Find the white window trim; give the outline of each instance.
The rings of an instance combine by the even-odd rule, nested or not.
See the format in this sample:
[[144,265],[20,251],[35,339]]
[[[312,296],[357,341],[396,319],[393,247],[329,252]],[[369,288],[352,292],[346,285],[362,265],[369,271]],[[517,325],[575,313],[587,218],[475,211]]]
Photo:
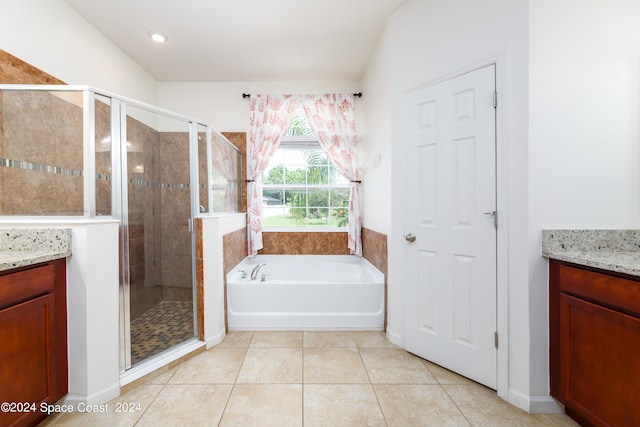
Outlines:
[[[310,148],[315,149],[319,148],[322,151],[318,138],[314,135],[302,135],[298,136],[283,136],[277,149],[283,148],[304,149]],[[263,221],[263,232],[327,232],[348,233],[348,227],[289,227],[285,228],[275,227],[268,227],[264,225],[264,218]],[[310,185],[304,184],[287,184],[285,188],[292,189],[345,189],[347,190],[351,187],[347,184],[337,185],[320,185],[314,184]],[[279,184],[273,184],[267,185],[263,184],[263,190],[273,189],[275,190],[284,188]]]

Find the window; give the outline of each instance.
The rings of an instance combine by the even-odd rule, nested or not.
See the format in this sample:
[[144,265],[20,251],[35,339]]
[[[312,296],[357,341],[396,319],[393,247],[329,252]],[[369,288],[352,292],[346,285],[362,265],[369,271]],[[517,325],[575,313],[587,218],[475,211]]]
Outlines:
[[349,183],[338,171],[323,151],[317,139],[311,130],[304,113],[299,113],[294,115],[287,133],[262,176],[263,188],[263,225],[265,230],[281,229],[332,230],[347,230],[348,215]]

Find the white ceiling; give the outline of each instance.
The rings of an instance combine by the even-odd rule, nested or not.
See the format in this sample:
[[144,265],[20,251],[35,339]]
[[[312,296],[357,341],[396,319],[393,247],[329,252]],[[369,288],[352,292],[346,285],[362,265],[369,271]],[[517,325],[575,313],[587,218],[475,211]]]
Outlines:
[[[163,82],[288,81],[322,82],[331,81],[360,81],[376,44],[380,38],[387,16],[406,0],[64,0],[79,14],[131,57],[157,80]],[[152,43],[147,33],[153,29],[169,36],[168,43],[161,45]]]

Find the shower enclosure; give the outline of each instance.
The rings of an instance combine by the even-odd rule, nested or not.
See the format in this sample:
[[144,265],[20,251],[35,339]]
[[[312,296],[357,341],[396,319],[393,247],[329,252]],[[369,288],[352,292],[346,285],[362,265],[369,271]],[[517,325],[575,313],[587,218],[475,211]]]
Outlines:
[[111,216],[119,221],[121,357],[122,372],[178,345],[198,338],[195,283],[195,237],[193,221],[196,216],[237,211],[237,199],[240,155],[229,141],[207,124],[139,102],[87,87],[0,85],[0,216],[30,216],[85,217]]

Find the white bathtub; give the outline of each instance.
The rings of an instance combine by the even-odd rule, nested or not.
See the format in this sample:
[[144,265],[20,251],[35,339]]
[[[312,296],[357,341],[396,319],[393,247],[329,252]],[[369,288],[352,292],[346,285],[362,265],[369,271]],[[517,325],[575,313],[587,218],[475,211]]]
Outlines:
[[[347,255],[258,255],[253,258],[246,258],[227,275],[227,317],[229,330],[235,331],[244,330],[382,330],[384,325],[384,275],[364,258]],[[260,270],[255,280],[249,279],[253,268],[260,263],[266,264]],[[246,271],[246,278],[242,277],[241,271]],[[266,280],[261,281],[263,273]]]

